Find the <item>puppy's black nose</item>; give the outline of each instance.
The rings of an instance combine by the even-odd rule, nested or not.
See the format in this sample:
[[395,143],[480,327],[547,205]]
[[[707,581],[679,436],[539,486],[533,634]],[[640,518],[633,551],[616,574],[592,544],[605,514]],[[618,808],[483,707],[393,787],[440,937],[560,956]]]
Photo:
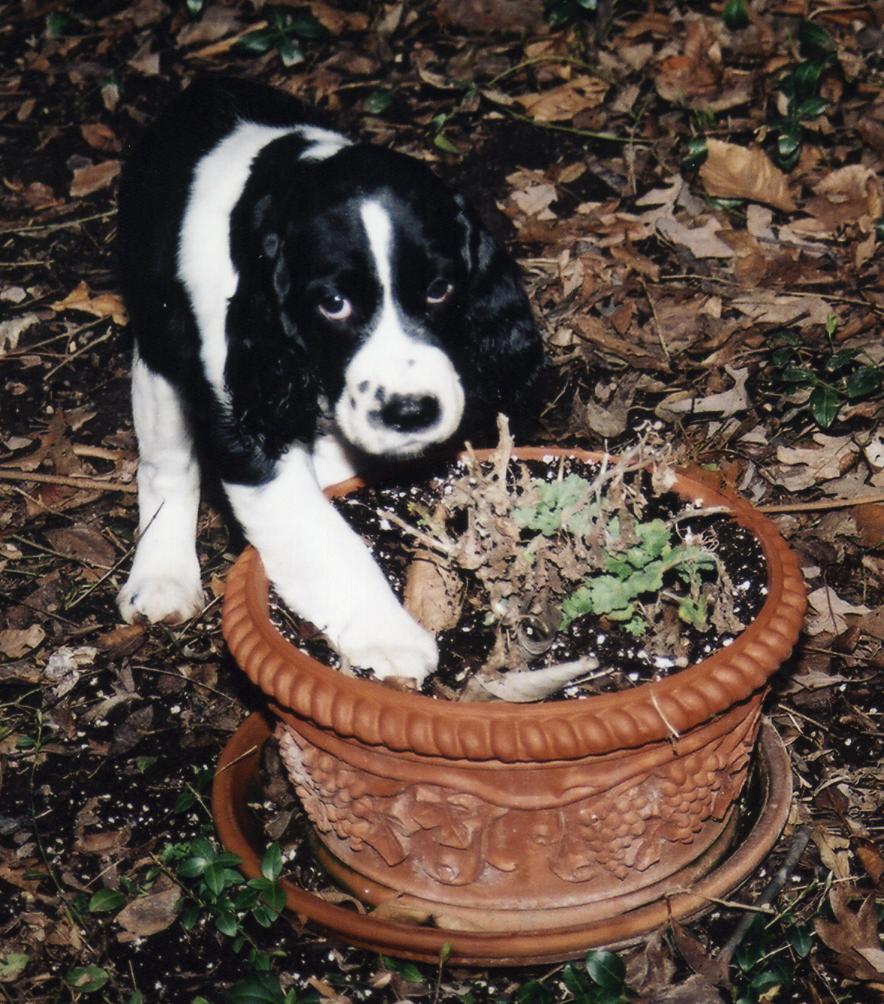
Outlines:
[[399,432],[417,432],[432,425],[439,419],[440,409],[438,398],[430,395],[405,395],[393,394],[383,404],[380,411],[381,419],[384,425]]

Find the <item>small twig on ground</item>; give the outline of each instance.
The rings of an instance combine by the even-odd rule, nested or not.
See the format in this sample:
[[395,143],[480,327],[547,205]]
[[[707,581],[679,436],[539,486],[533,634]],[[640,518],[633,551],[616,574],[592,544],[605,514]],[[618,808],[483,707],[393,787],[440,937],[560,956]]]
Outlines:
[[[802,827],[797,830],[787,853],[780,867],[775,873],[755,905],[757,909],[769,906],[779,893],[801,856],[810,838],[810,830],[806,827]],[[734,954],[738,948],[752,923],[754,916],[753,912],[748,912],[740,920],[731,936],[718,954],[718,960],[728,966]]]
[[44,378],[44,382],[48,381],[59,371],[85,352],[96,347],[111,338],[115,332],[112,326],[107,332],[84,345],[74,352],[68,355],[59,363],[45,374]]
[[105,212],[50,224],[39,224],[19,226],[14,226],[0,230],[0,236],[7,235],[19,235],[31,233],[48,233],[77,226],[81,224],[98,220],[106,220],[116,216],[116,209]]
[[877,504],[884,503],[884,493],[877,493],[850,499],[842,499],[820,500],[802,503],[791,503],[757,506],[758,511],[769,514],[811,511],[819,511],[860,506],[868,504]]
[[129,484],[118,482],[105,481],[84,477],[74,477],[24,471],[20,469],[7,467],[0,467],[0,480],[44,483],[94,491],[107,492],[137,493],[137,486],[133,483]]

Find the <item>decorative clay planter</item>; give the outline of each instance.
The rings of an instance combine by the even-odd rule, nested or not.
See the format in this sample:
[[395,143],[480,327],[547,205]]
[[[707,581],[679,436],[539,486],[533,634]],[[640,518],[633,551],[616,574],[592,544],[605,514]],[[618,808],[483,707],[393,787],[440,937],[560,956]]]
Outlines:
[[[684,893],[719,875],[705,895],[720,896],[744,879],[780,833],[788,804],[788,780],[773,784],[789,768],[781,753],[767,754],[766,834],[755,834],[750,869],[721,881],[719,862],[732,852],[738,827],[736,803],[745,785],[768,679],[791,652],[805,611],[805,590],[795,559],[772,524],[741,499],[682,475],[673,490],[707,506],[723,506],[760,541],[768,567],[768,597],[756,620],[729,645],[707,659],[659,681],[625,691],[578,700],[528,704],[444,702],[345,676],[305,655],[281,637],[268,618],[268,584],[256,551],[246,550],[229,575],[224,604],[224,634],[236,661],[269,698],[284,761],[313,826],[318,858],[336,880],[377,911],[377,920],[416,933],[433,925],[461,945],[478,940],[483,949],[462,948],[462,958],[489,964],[566,957],[594,944],[617,942],[662,923],[681,893],[677,916],[697,911],[699,904]],[[233,809],[215,804],[219,830],[228,846],[243,823]],[[425,934],[401,942],[398,952],[424,959]],[[514,953],[514,937],[532,931],[534,954]],[[541,459],[556,450],[517,450],[518,459]],[[334,487],[334,495],[354,489],[358,481]],[[362,945],[373,942],[331,925]],[[778,806],[771,816],[770,790]]]

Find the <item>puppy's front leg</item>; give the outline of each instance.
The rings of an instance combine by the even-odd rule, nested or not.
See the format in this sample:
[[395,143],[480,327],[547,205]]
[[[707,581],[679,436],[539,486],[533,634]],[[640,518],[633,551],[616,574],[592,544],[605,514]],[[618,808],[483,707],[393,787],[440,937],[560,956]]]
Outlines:
[[434,639],[405,612],[364,544],[323,495],[317,483],[310,454],[300,447],[293,447],[280,459],[273,479],[261,486],[224,485],[234,511],[251,543],[259,550],[267,575],[291,610],[323,629],[338,652],[356,666],[372,668],[380,677],[403,676],[422,681],[436,666],[438,655]]

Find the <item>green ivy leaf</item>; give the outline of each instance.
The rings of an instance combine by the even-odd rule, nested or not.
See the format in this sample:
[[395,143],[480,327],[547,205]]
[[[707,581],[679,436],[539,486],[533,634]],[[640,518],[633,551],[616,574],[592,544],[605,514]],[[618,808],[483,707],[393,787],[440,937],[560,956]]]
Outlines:
[[186,0],[185,4],[188,14],[193,18],[199,17],[203,9],[205,0]]
[[837,418],[841,405],[841,400],[837,391],[830,387],[819,386],[814,389],[810,399],[811,410],[815,421],[823,429],[829,428]]
[[105,969],[95,964],[83,967],[74,967],[65,975],[65,980],[72,989],[79,993],[94,993],[102,989],[109,982],[109,975]]
[[851,401],[868,396],[877,392],[881,386],[881,372],[879,368],[872,366],[863,366],[848,376],[845,387],[847,396]]
[[272,882],[277,881],[281,874],[283,861],[281,849],[279,843],[273,842],[267,848],[261,860],[261,871],[263,876]]
[[144,998],[143,994],[139,991],[135,989],[126,1000],[125,1004],[144,1004]]
[[562,980],[568,990],[577,997],[581,996],[586,997],[592,992],[592,985],[584,974],[577,970],[574,965],[569,963],[564,968],[562,972]]
[[796,159],[800,152],[801,142],[801,135],[789,132],[779,136],[777,142],[777,152],[782,161],[795,157]]
[[595,984],[603,989],[614,992],[623,990],[625,977],[625,966],[622,959],[614,953],[602,950],[588,952],[585,957],[585,963],[588,974]]
[[238,40],[236,46],[246,52],[254,54],[262,54],[268,52],[273,46],[276,40],[276,32],[270,29],[266,28],[250,32]]
[[126,901],[126,896],[119,890],[109,889],[105,888],[97,891],[92,895],[89,901],[88,908],[89,912],[94,913],[110,912],[119,909]]

